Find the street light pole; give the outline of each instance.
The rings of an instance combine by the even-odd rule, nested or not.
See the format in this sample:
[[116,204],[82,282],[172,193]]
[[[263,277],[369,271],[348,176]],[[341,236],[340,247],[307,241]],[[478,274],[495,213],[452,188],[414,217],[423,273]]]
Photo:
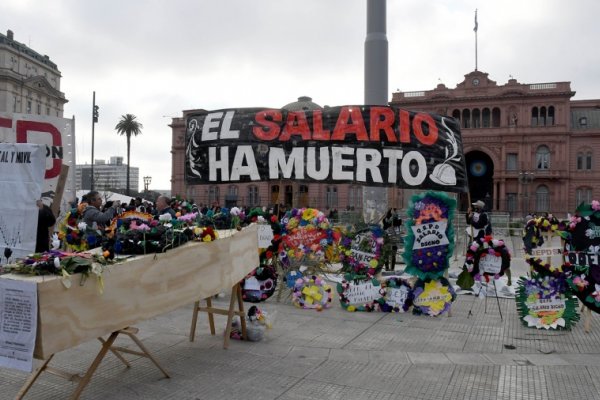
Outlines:
[[91,152],[91,190],[95,190],[94,179],[94,139],[95,123],[99,122],[98,121],[99,113],[99,108],[95,102],[95,91],[93,91],[93,97],[92,120],[92,129]]
[[144,192],[148,193],[148,189],[151,182],[151,176],[145,176],[143,177],[144,187]]

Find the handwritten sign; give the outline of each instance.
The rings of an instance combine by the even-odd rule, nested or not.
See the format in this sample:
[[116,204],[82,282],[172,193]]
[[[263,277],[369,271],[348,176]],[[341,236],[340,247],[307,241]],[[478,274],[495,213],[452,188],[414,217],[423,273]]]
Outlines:
[[325,232],[318,229],[307,229],[299,228],[293,232],[283,237],[283,241],[288,248],[297,248],[301,246],[308,247],[310,248],[312,244],[318,244],[321,240],[326,238],[327,236]]
[[34,282],[17,281],[3,278],[0,282],[0,367],[6,367],[28,372],[33,371],[33,352],[35,343],[37,324],[37,286]]
[[364,231],[366,232],[361,232],[356,235],[351,244],[351,254],[358,264],[364,267],[368,266],[371,260],[377,257],[377,244],[376,239],[372,231]]
[[449,241],[446,234],[447,224],[447,220],[441,220],[435,222],[415,225],[411,227],[415,238],[413,246],[413,250],[443,245],[448,245]]
[[498,256],[491,254],[487,253],[483,253],[479,260],[479,267],[481,272],[489,274],[497,274],[501,272],[502,262],[502,258]]
[[362,282],[356,283],[350,281],[348,289],[344,293],[348,301],[348,305],[360,305],[373,302],[382,297],[380,293],[380,286],[376,286],[370,281],[366,282]]
[[409,292],[409,288],[405,286],[402,286],[398,288],[387,288],[385,297],[386,303],[393,307],[398,307],[401,311],[403,306],[406,302]]
[[273,233],[271,226],[266,224],[260,224],[262,225],[258,225],[258,247],[261,248],[268,248],[271,244],[271,242],[274,236]]

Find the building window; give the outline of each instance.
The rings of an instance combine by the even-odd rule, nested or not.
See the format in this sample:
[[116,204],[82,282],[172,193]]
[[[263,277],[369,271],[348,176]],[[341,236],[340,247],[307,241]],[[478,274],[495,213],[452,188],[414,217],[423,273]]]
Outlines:
[[248,206],[254,207],[259,205],[260,201],[259,200],[258,191],[258,187],[254,185],[252,185],[248,187]]
[[480,110],[476,108],[476,109],[473,110],[472,117],[472,127],[475,128],[480,128],[481,126],[481,115]]
[[31,113],[32,109],[32,102],[31,100],[27,100],[27,106],[26,111],[27,113]]
[[41,104],[39,103],[37,103],[37,114],[40,115],[41,113]]
[[533,107],[531,117],[531,126],[537,126],[538,124],[538,109],[537,107]]
[[544,126],[546,125],[546,107],[541,107],[540,110],[539,125]]
[[309,207],[309,189],[307,185],[301,185],[299,186],[298,195],[299,193],[298,207]]
[[17,98],[18,97],[14,96],[13,107],[13,112],[17,112]]
[[271,204],[278,204],[279,202],[279,193],[280,189],[279,185],[275,185],[271,186]]
[[540,185],[536,190],[536,211],[541,212],[551,212],[550,207],[549,191],[548,187],[544,185]]
[[492,127],[500,127],[501,116],[501,112],[499,108],[495,107],[492,111]]
[[217,205],[219,204],[219,187],[217,186],[211,186],[210,185],[209,190],[208,202],[210,206]]
[[517,169],[518,161],[518,157],[517,153],[507,153],[506,166],[506,170],[509,171],[516,171]]
[[348,208],[352,210],[362,208],[362,187],[358,186],[351,186],[347,189],[349,190],[348,195]]
[[338,198],[337,187],[333,186],[327,186],[326,191],[326,207],[329,208],[337,208],[338,206]]
[[50,107],[46,107],[46,115],[50,115]]
[[576,189],[576,204],[577,206],[581,204],[582,203],[590,204],[592,200],[592,189],[588,187],[581,187]]
[[490,125],[491,121],[491,116],[490,109],[488,108],[484,108],[482,114],[482,124],[483,128],[488,128],[492,125]]
[[462,127],[465,128],[470,128],[471,126],[470,121],[471,123],[470,110],[468,109],[464,109],[462,113],[462,121],[463,123]]
[[516,212],[517,208],[517,194],[515,193],[507,193],[506,195],[506,199],[507,203],[506,206],[508,213],[512,213]]
[[234,185],[230,185],[229,187],[228,185],[228,195],[233,196],[237,196],[238,194],[238,187]]
[[539,146],[536,152],[536,166],[538,170],[548,170],[550,166],[550,152],[548,147],[544,145],[540,146]]
[[460,123],[461,119],[460,110],[456,109],[452,112],[452,117],[457,120],[458,123],[460,127],[461,125]]
[[587,150],[589,151],[581,151],[577,153],[577,170],[591,170],[592,168],[592,151]]
[[555,125],[555,111],[553,106],[549,106],[548,108],[547,125],[551,125],[551,126]]

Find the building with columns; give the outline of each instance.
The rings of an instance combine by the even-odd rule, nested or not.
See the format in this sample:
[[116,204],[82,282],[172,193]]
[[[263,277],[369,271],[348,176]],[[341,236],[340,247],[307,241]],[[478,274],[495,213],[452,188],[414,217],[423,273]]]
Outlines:
[[[508,212],[517,217],[533,212],[551,212],[563,217],[583,201],[588,202],[597,197],[600,185],[600,170],[596,166],[600,152],[600,100],[571,100],[574,95],[570,82],[522,83],[511,77],[506,84],[498,84],[481,71],[474,71],[465,75],[465,79],[452,90],[440,83],[434,90],[393,93],[391,105],[403,108],[451,116],[460,121],[467,167],[471,201],[482,199],[490,210]],[[462,195],[458,207],[463,210],[468,206],[467,195]]]
[[[454,117],[460,122],[469,181],[470,193],[459,195],[459,209],[465,211],[470,201],[483,200],[489,210],[509,213],[514,217],[521,217],[529,212],[551,212],[563,217],[583,201],[589,202],[600,194],[600,170],[596,166],[600,152],[600,100],[571,100],[575,94],[569,82],[538,83],[526,84],[511,78],[504,84],[498,84],[481,71],[472,71],[453,90],[440,83],[434,90],[393,93],[390,105],[415,111],[421,111]],[[184,179],[185,145],[185,119],[189,115],[203,110],[183,111],[183,117],[172,119],[172,192],[192,199],[201,204],[209,204],[248,206],[282,204],[295,207],[311,206],[324,210],[332,208],[362,210],[362,186],[349,184],[332,185],[289,181],[250,183],[232,183],[216,185],[186,185]],[[389,207],[406,208],[410,191],[394,188],[388,188],[388,201]],[[307,97],[301,97],[297,101],[281,107],[293,111],[314,109],[320,106]]]
[[16,113],[42,115],[54,117],[63,117],[64,104],[68,101],[60,90],[60,84],[61,74],[56,65],[47,55],[42,55],[14,39],[14,33],[9,29],[6,35],[0,33],[0,111],[11,113]]

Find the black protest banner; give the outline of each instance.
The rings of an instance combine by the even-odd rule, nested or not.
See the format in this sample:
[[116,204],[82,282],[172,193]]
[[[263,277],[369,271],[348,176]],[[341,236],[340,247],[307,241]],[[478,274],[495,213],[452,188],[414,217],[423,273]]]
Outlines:
[[376,186],[429,189],[453,192],[463,192],[468,190],[466,169],[459,126],[453,118],[383,106],[342,106],[309,111],[290,111],[279,109],[251,108],[218,110],[189,115],[186,120],[186,159],[185,178],[187,184],[197,184],[264,181],[286,179],[332,183],[359,183]]

